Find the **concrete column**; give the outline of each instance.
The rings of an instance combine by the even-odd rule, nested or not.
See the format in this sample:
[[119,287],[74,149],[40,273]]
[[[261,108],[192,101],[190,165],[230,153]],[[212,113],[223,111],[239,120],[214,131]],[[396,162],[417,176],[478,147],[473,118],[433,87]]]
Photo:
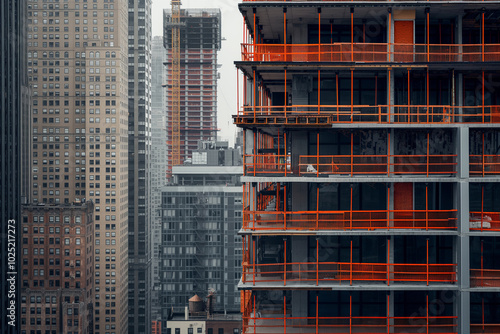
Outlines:
[[456,18],[455,31],[455,35],[456,39],[455,43],[459,44],[463,44],[463,37],[462,39],[463,33],[463,26],[462,15],[464,14],[459,14]]
[[[390,243],[388,253],[389,256],[388,261],[390,263],[394,263],[395,260],[394,255],[395,248],[394,247],[395,239],[394,241],[395,236],[393,235],[387,237],[388,242]],[[393,274],[390,274],[389,278],[391,279],[395,278]],[[391,267],[390,269],[392,270],[393,268]]]
[[[308,155],[308,139],[307,132],[303,131],[294,131],[290,133],[292,153],[291,151],[291,160],[293,173],[298,176],[298,171],[299,155]],[[288,185],[291,192],[291,206],[290,211],[303,211],[308,210],[308,184],[300,182]],[[293,236],[290,239],[291,253],[291,258],[290,262],[308,262],[308,241],[307,237]],[[308,307],[308,298],[307,291],[293,290],[291,304],[293,317],[307,317]],[[294,320],[294,324],[299,325],[307,324],[307,320]],[[293,271],[298,271],[299,267],[293,266]]]
[[458,334],[466,334],[470,333],[470,291],[461,291],[457,293],[457,299],[456,304],[458,307],[457,313],[458,315]]
[[299,21],[298,23],[293,23],[292,26],[292,32],[289,36],[287,40],[288,44],[307,44],[308,42],[308,29],[307,24]]
[[[293,236],[288,240],[291,240],[291,262],[304,262],[308,261],[308,238],[303,236]],[[292,317],[308,317],[308,295],[307,291],[303,290],[292,290],[292,299],[291,303],[292,309]],[[307,319],[297,319],[293,321],[294,325],[303,325],[307,324]],[[294,265],[292,271],[299,271],[298,265]],[[305,270],[305,267],[300,268]]]
[[251,182],[250,193],[251,191],[250,197],[249,195],[250,201],[249,206],[251,211],[256,211],[257,209],[257,183],[253,182],[252,184]]
[[[457,73],[456,78],[456,88],[457,102],[457,106],[462,107],[464,106],[464,100],[463,102],[464,96],[463,73]],[[463,116],[460,116],[455,119],[459,122],[463,122]],[[463,110],[462,108],[458,108],[459,114],[464,114]]]
[[[390,291],[388,292],[389,296],[389,313],[390,314],[386,315],[392,319],[389,321],[390,326],[395,326],[394,325],[395,306],[394,297],[394,291]],[[390,327],[392,328],[394,327]]]
[[394,69],[389,70],[387,72],[387,87],[391,87],[388,89],[387,96],[387,104],[392,106],[391,107],[389,111],[388,109],[388,112],[391,116],[390,121],[392,122],[394,119],[394,101],[395,103],[394,94],[395,90]]
[[470,288],[470,270],[469,249],[470,243],[468,235],[462,235],[457,237],[457,247],[458,266],[457,270],[458,274],[458,282],[461,289],[466,289]]
[[309,105],[309,94],[313,89],[313,79],[311,75],[296,75],[298,74],[292,76],[292,105]]
[[[456,27],[455,35],[456,37],[456,43],[459,44],[463,44],[463,29],[462,14],[461,14],[457,16],[456,21],[455,27]],[[463,57],[462,58],[463,48],[461,47],[460,46],[458,51],[459,53],[458,61],[462,61]]]
[[288,147],[291,147],[291,163],[292,173],[298,176],[299,172],[299,155],[308,155],[308,133],[304,131],[291,131],[287,137],[291,139],[290,140]]
[[246,98],[245,105],[247,106],[251,106],[253,102],[253,79],[251,78],[247,78],[246,91],[246,95],[245,93]]
[[[253,136],[254,132],[251,130],[244,130],[245,140],[245,153],[246,155],[250,155],[254,154],[254,149],[253,144],[254,146],[254,140]],[[252,164],[253,162],[253,158],[251,157],[246,157],[245,163],[248,164]]]
[[[389,147],[391,156],[396,154],[395,151],[395,144],[396,140],[395,135],[395,130],[396,129],[392,128],[388,130],[390,134],[390,143]],[[394,171],[394,167],[393,162],[394,164],[394,158],[392,157],[390,157],[390,172],[393,173]],[[391,193],[391,195],[391,200],[393,197]]]
[[[459,127],[456,134],[457,138],[456,139],[456,152],[458,156],[457,175],[460,179],[468,180],[469,176],[469,127]],[[467,216],[468,218],[468,211]]]

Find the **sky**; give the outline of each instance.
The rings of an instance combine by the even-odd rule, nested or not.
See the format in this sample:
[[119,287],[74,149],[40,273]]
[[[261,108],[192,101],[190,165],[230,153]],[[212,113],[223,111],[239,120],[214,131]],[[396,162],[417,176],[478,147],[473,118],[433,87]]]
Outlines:
[[[234,138],[236,131],[236,127],[232,121],[231,115],[236,114],[237,110],[236,98],[237,94],[236,85],[236,70],[233,62],[240,59],[240,44],[242,39],[243,25],[242,17],[238,10],[238,6],[239,0],[182,0],[182,8],[220,8],[222,13],[222,37],[223,39],[221,49],[218,54],[218,63],[223,66],[219,68],[220,76],[218,83],[218,127],[220,130],[217,135],[225,140],[229,140],[231,146],[234,142]],[[162,36],[163,13],[163,9],[171,8],[170,0],[153,0],[152,9],[152,30],[153,36]]]

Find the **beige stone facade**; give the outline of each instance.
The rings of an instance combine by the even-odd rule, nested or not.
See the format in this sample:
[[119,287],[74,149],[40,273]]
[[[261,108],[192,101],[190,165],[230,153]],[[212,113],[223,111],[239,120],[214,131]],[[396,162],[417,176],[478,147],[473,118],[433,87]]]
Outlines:
[[127,329],[128,302],[127,297],[128,276],[127,234],[128,204],[128,107],[127,2],[122,0],[87,1],[83,0],[58,0],[51,1],[33,0],[28,2],[28,61],[29,81],[32,91],[32,169],[33,183],[31,193],[34,203],[65,204],[93,201],[94,205],[94,290],[92,295],[94,299],[94,333],[125,333]]

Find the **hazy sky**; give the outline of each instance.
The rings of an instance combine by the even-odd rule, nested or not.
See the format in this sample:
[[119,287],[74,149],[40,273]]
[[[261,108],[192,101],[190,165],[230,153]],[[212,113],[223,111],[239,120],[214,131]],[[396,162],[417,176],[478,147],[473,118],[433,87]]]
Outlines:
[[[234,137],[236,128],[232,121],[231,115],[236,114],[236,70],[233,62],[240,59],[240,45],[242,37],[242,17],[237,8],[239,0],[182,0],[182,8],[220,8],[222,13],[222,36],[223,38],[221,50],[218,54],[218,62],[223,66],[219,69],[220,75],[220,79],[218,82],[218,128],[222,129],[218,134],[224,139],[228,139],[231,145],[234,141]],[[171,8],[170,0],[153,0],[152,15],[152,28],[153,36],[162,36],[163,9],[167,8]]]

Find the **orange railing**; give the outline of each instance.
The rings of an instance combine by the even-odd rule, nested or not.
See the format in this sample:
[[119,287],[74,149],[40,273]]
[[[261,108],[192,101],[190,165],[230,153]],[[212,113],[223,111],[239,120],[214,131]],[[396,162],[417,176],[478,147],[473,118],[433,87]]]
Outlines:
[[469,222],[470,226],[470,230],[479,231],[500,231],[500,216],[499,212],[470,212]]
[[470,175],[474,176],[497,175],[500,174],[500,155],[470,155],[469,165],[470,171]]
[[470,281],[470,285],[473,287],[500,287],[500,270],[488,269],[471,269],[470,276],[471,274]]
[[470,327],[470,333],[472,334],[476,334],[483,333],[481,334],[492,333],[496,333],[496,334],[500,333],[500,324],[471,324]]
[[366,62],[472,62],[491,61],[500,61],[500,44],[484,44],[484,50],[481,44],[435,44],[427,46],[426,44],[404,44],[382,43],[346,43],[324,44],[255,44],[245,43],[241,45],[243,61],[292,62],[351,62],[355,61]]
[[334,156],[310,155],[310,156],[299,156],[299,175],[357,175],[361,174],[376,175],[407,174],[425,175],[438,174],[456,174],[456,155],[338,155]]
[[264,154],[259,155],[244,155],[243,160],[244,169],[245,175],[273,174],[284,175],[290,172],[290,155]]
[[266,282],[277,282],[285,284],[288,282],[337,282],[341,284],[344,282],[351,284],[355,281],[387,282],[388,286],[391,282],[431,282],[452,283],[456,282],[456,264],[405,264],[383,263],[360,263],[338,262],[293,262],[295,263],[263,264],[247,264],[243,266],[243,282],[263,283]]
[[267,334],[276,333],[357,333],[364,334],[387,333],[426,333],[457,334],[456,316],[431,316],[428,311],[427,314],[409,317],[378,317],[362,316],[340,317],[327,317],[323,316],[313,317],[299,317],[290,315],[291,309],[287,307],[285,310],[277,308],[274,304],[270,305],[270,309],[265,309],[266,305],[260,304],[260,308],[255,308],[254,312],[247,316],[243,316],[243,333]]
[[254,120],[253,123],[265,123],[270,121],[265,119],[280,118],[294,118],[324,116],[328,116],[328,123],[351,123],[355,122],[376,123],[483,123],[496,123],[500,122],[500,106],[457,106],[435,105],[380,105],[376,106],[360,105],[294,105],[292,106],[245,106],[238,112],[238,116],[252,117],[262,119],[262,121]]
[[379,230],[383,229],[392,230],[398,229],[431,230],[455,230],[457,227],[457,210],[379,210],[375,211],[296,211],[292,212],[278,211],[244,211],[243,229],[256,230],[369,230]]

